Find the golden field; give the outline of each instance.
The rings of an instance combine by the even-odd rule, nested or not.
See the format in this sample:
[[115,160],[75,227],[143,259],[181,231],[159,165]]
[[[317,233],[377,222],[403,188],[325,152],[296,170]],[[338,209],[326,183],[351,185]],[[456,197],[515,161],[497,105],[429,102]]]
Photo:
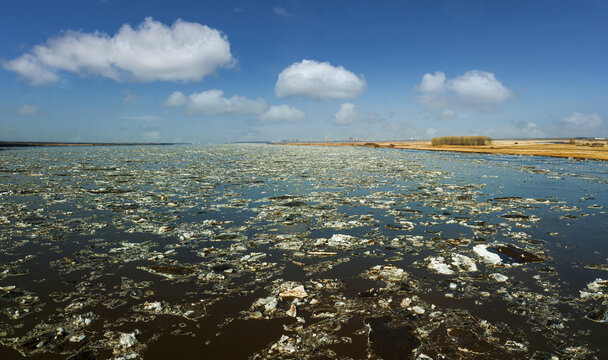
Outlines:
[[545,140],[493,140],[491,144],[485,145],[432,145],[430,140],[426,141],[402,141],[380,142],[315,142],[285,143],[282,145],[325,146],[355,146],[420,150],[439,151],[499,154],[526,155],[571,158],[581,159],[608,160],[608,145],[606,140],[575,140],[573,145],[567,140],[560,139],[558,140]]

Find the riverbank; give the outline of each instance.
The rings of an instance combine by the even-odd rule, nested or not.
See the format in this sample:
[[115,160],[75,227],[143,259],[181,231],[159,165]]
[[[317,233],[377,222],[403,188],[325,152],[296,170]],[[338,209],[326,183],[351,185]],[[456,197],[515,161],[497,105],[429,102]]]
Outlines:
[[480,146],[442,145],[432,145],[430,141],[402,141],[380,142],[311,142],[285,143],[280,145],[319,146],[358,146],[380,148],[390,148],[403,149],[473,153],[527,155],[585,159],[601,160],[608,161],[608,146],[605,141],[581,140],[576,140],[574,144],[568,143],[568,140],[494,140],[492,144]]

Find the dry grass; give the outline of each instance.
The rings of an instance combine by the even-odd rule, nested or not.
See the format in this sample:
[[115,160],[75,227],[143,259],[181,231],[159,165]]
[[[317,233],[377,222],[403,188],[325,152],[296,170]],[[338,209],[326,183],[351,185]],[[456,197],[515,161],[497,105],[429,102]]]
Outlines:
[[585,159],[603,160],[608,162],[608,146],[592,146],[593,142],[577,141],[573,145],[567,140],[493,140],[491,145],[432,145],[431,141],[400,141],[365,143],[348,142],[316,143],[292,143],[286,145],[306,145],[329,146],[359,146],[402,149],[440,151],[458,152],[507,154],[518,155],[528,155]]

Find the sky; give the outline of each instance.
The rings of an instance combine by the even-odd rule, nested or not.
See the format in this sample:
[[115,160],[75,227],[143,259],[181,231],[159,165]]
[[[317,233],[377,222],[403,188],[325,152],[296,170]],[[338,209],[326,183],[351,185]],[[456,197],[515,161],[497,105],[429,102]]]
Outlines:
[[360,138],[372,140],[429,139],[436,136],[481,135],[497,138],[577,137],[608,137],[608,1],[587,1],[451,1],[357,1],[353,0],[311,1],[191,1],[111,0],[3,1],[0,24],[0,141],[173,142],[210,143],[245,141],[314,140]]

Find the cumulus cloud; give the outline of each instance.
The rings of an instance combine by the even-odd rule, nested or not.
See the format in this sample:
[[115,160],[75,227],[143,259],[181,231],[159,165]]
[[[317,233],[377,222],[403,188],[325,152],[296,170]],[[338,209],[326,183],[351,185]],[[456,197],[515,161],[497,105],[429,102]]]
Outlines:
[[357,111],[355,105],[351,103],[343,103],[340,107],[338,111],[332,116],[330,120],[333,124],[340,125],[348,125],[360,122],[374,123],[381,122],[385,121],[385,119],[376,113],[370,113],[362,114]]
[[420,91],[424,93],[438,93],[444,91],[445,84],[446,78],[445,73],[439,71],[434,74],[428,73],[424,75],[420,85],[416,88]]
[[35,115],[39,113],[37,106],[31,105],[26,105],[28,104],[24,105],[18,109],[18,113],[21,115]]
[[442,94],[436,93],[424,93],[419,95],[415,100],[429,109],[438,109],[443,108],[450,105],[449,97]]
[[154,81],[200,81],[206,76],[215,72],[217,68],[231,66],[235,63],[227,37],[218,30],[200,24],[178,20],[169,27],[149,17],[135,29],[127,24],[123,25],[114,36],[99,32],[90,33],[68,30],[58,37],[48,39],[45,44],[34,46],[30,52],[12,60],[3,60],[2,64],[5,69],[16,72],[28,80],[33,85],[41,85],[56,82],[61,71],[75,73],[82,76],[95,75],[121,81],[149,82]]
[[7,70],[13,71],[18,73],[25,78],[28,79],[31,85],[44,85],[53,83],[59,81],[59,76],[54,72],[50,70],[40,63],[35,56],[29,54],[25,54],[11,61],[2,60],[1,62],[3,67]]
[[531,121],[517,121],[513,124],[515,125],[515,130],[511,132],[509,128],[501,133],[511,136],[519,138],[521,137],[525,138],[538,137],[545,137],[550,135],[546,131],[546,129],[542,127],[535,122]]
[[242,96],[235,95],[229,98],[223,97],[223,91],[215,89],[191,94],[188,99],[187,110],[190,113],[197,113],[209,115],[212,114],[235,114],[258,113],[264,112],[268,107],[267,102],[262,99],[252,100]]
[[507,100],[513,96],[512,92],[496,79],[493,73],[486,72],[477,70],[473,70],[449,81],[448,88],[456,93],[462,100],[473,103],[499,103]]
[[340,99],[356,97],[362,94],[366,87],[366,82],[362,75],[360,77],[340,66],[334,66],[327,62],[319,62],[307,59],[295,63],[286,68],[279,74],[277,82],[275,86],[275,92],[278,97],[282,97],[298,95],[313,98],[318,100],[329,99]]
[[[493,73],[477,70],[473,70],[452,79],[447,80],[445,73],[438,71],[433,74],[429,73],[424,75],[420,84],[414,88],[421,94],[417,98],[418,102],[424,105],[428,108],[435,110],[452,106],[470,108],[476,108],[479,110],[488,110],[490,106],[496,104],[504,102],[513,97],[513,92],[507,88],[499,81],[498,81]],[[451,117],[446,111],[454,113],[451,110],[445,109],[438,117],[443,119]]]
[[354,104],[350,103],[343,103],[337,113],[331,119],[334,124],[341,125],[347,125],[355,123],[359,121],[363,118],[356,110]]
[[223,90],[213,89],[203,92],[193,93],[187,97],[182,93],[178,91],[171,94],[163,103],[167,106],[171,106],[175,107],[186,106],[186,112],[189,114],[202,114],[207,115],[230,114],[235,115],[251,113],[258,114],[265,112],[268,108],[267,102],[263,99],[252,100],[246,97],[235,95],[229,98],[223,97]]
[[283,104],[284,105],[271,106],[266,112],[262,114],[258,117],[260,121],[265,122],[279,123],[283,122],[285,123],[298,122],[306,120],[306,115],[303,111],[293,107]]
[[445,86],[446,78],[445,73],[439,71],[432,74],[428,73],[424,75],[421,82],[415,89],[421,93],[417,98],[417,101],[427,107],[435,109],[448,106],[448,100],[445,94]]
[[559,124],[563,127],[570,130],[576,130],[585,131],[594,130],[600,128],[603,122],[601,118],[598,114],[584,114],[575,112],[570,115],[560,119]]
[[187,98],[183,93],[179,91],[174,91],[163,103],[164,105],[170,107],[179,107],[183,106],[187,103],[188,99]]

